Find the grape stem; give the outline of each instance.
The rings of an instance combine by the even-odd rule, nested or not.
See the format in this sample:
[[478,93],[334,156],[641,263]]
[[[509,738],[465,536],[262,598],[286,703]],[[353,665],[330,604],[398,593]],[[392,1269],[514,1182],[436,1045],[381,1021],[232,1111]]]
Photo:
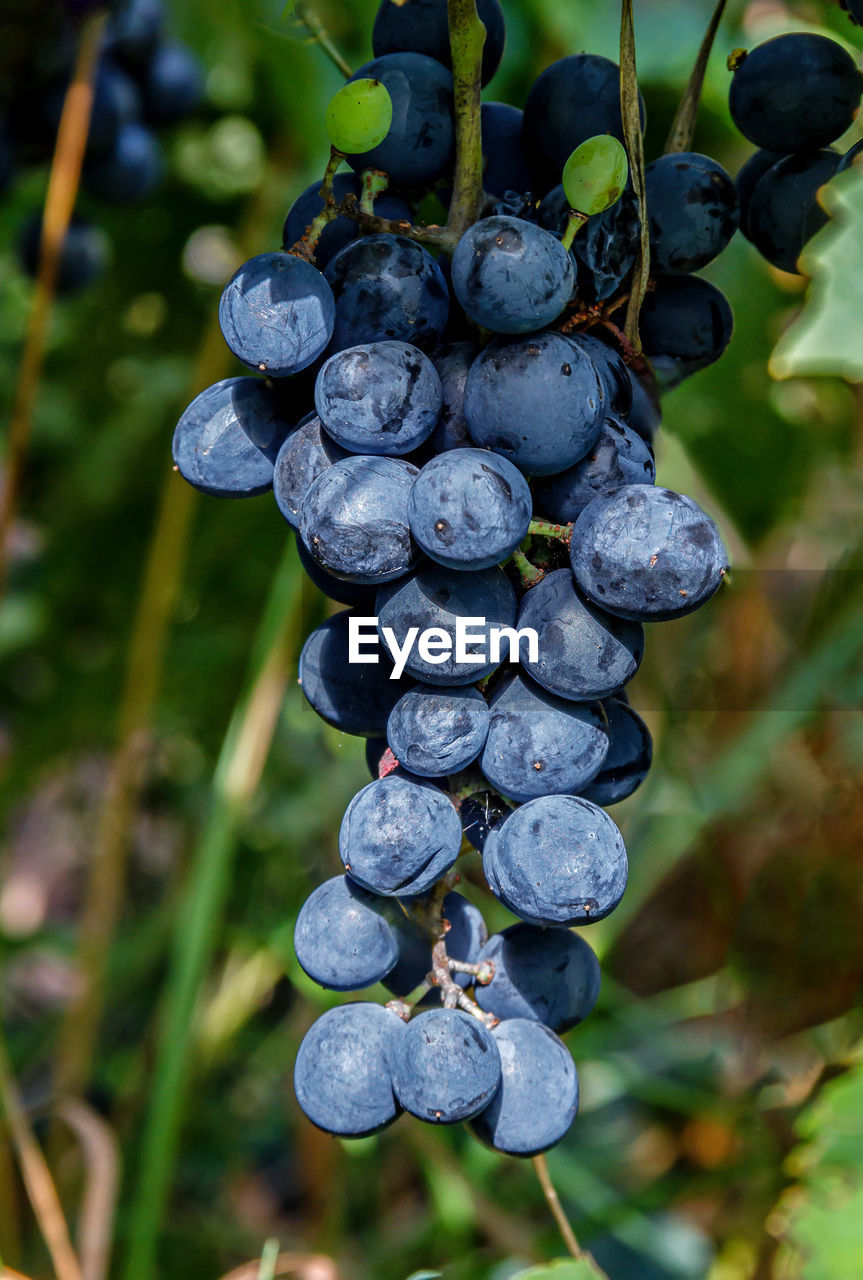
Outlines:
[[333,185],[336,173],[345,157],[343,153],[331,146],[330,154],[318,194],[324,203],[321,211],[306,228],[301,238],[292,246],[288,252],[314,262],[315,251],[321,236],[327,225],[338,216],[338,207],[334,196]]
[[537,585],[546,575],[545,571],[533,565],[522,550],[517,549],[509,559],[518,573],[522,585],[527,588]]
[[582,1249],[563,1208],[550,1175],[545,1154],[532,1157],[532,1163],[543,1193],[569,1252],[574,1259],[588,1262],[596,1276],[601,1277],[605,1274],[596,1265],[592,1257]]
[[588,220],[588,215],[576,210],[571,209],[568,216],[567,224],[561,242],[565,249],[570,249],[575,237]]
[[650,261],[649,228],[645,191],[645,168],[637,74],[632,0],[622,0],[620,38],[620,89],[623,130],[633,187],[636,195],[641,228],[639,250],[632,274],[632,282],[625,323],[625,335],[631,347],[640,354],[639,318],[643,300],[648,288]]
[[572,524],[559,524],[540,519],[532,519],[528,527],[528,535],[544,537],[559,540],[568,544],[571,540],[573,528]]
[[448,21],[454,88],[456,155],[453,188],[446,227],[457,240],[478,219],[482,205],[481,87],[482,59],[486,36],[486,30],[477,13],[476,0],[447,0]]
[[387,190],[389,183],[388,177],[383,171],[375,169],[365,169],[362,175],[362,191],[359,208],[361,213],[374,216],[374,202],[376,198]]
[[333,43],[321,22],[314,13],[308,11],[305,4],[297,3],[293,9],[294,19],[307,30],[312,41],[318,44],[324,53],[347,80],[353,74],[350,66]]
[[666,142],[665,154],[673,154],[690,150],[694,133],[707,64],[728,0],[718,0],[701,45],[688,82],[680,101]]

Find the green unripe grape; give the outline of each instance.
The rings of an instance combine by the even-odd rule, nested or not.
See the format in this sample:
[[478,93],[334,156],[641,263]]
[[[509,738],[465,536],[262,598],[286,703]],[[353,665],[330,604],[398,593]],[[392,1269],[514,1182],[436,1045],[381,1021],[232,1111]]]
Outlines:
[[347,83],[332,97],[326,111],[326,127],[331,144],[336,150],[348,154],[365,153],[383,141],[389,131],[392,120],[392,100],[386,88],[380,81],[368,77]]
[[629,169],[626,151],[620,142],[610,135],[598,135],[585,141],[572,152],[564,167],[562,180],[565,195],[571,208],[588,216],[600,213],[618,201],[626,185]]

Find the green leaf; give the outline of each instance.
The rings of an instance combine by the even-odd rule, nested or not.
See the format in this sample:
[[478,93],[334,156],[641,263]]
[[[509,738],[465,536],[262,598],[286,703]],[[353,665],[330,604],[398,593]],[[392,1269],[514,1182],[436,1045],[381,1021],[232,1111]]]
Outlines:
[[606,1275],[591,1258],[586,1257],[582,1259],[557,1259],[549,1264],[531,1268],[514,1276],[512,1280],[598,1280],[609,1280]]
[[831,216],[831,222],[817,234],[803,252],[801,264],[812,279],[804,309],[777,344],[770,362],[770,373],[781,379],[802,374],[835,374],[852,381],[863,381],[863,328],[860,321],[860,298],[863,287],[863,167],[853,167],[829,183],[821,192],[821,202]]
[[408,1280],[439,1280],[443,1273],[436,1271],[426,1270],[412,1273],[408,1278]]

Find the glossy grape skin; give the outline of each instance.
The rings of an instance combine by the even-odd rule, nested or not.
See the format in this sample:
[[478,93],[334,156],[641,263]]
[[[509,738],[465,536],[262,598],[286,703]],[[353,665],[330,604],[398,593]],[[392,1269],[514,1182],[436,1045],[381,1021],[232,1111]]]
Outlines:
[[709,157],[691,152],[663,155],[648,166],[646,172],[646,198],[650,226],[651,268],[661,272],[690,272],[698,270],[714,259],[729,243],[739,223],[739,199],[734,181],[721,165]]
[[748,237],[761,254],[774,266],[792,273],[799,273],[798,259],[806,243],[828,220],[828,215],[818,201],[817,195],[820,188],[836,174],[842,162],[842,156],[836,152],[824,150],[813,153],[790,155],[780,160],[767,171],[756,185],[749,202],[747,218]]
[[[308,227],[323,208],[324,203],[320,195],[320,181],[316,181],[304,190],[291,205],[284,223],[282,235],[282,248],[288,250],[303,237]],[[324,228],[315,248],[315,263],[322,271],[340,249],[359,237],[359,223],[344,215],[339,215]],[[410,221],[412,217],[410,205],[397,195],[385,193],[374,199],[374,211],[378,216],[395,221]],[[333,180],[333,196],[338,203],[351,193],[359,201],[362,191],[362,181],[360,175],[350,172],[336,174]]]
[[173,460],[182,477],[196,489],[211,496],[237,498],[253,496],[266,492],[272,487],[275,458],[292,425],[281,416],[270,390],[262,379],[239,377],[220,381],[199,394],[184,411],[175,429],[172,446]]
[[[372,47],[376,56],[403,51],[418,52],[434,58],[447,67],[451,67],[451,57],[446,0],[407,0],[399,5],[388,0],[383,0],[376,15],[372,32]],[[497,71],[504,49],[505,37],[504,17],[499,0],[478,0],[477,7],[478,15],[486,30],[482,64],[482,84],[486,85]]]
[[504,197],[508,191],[527,192],[535,189],[537,177],[524,144],[523,129],[523,112],[509,103],[486,102],[481,105],[481,123],[483,164],[483,189],[492,196]]
[[424,248],[404,237],[378,234],[362,237],[343,248],[329,262],[324,273],[335,297],[335,319],[331,349],[337,351],[364,343],[388,340],[408,342],[421,348],[437,345],[445,329],[449,313],[449,293],[441,268]]
[[194,112],[204,97],[204,75],[202,66],[191,50],[178,41],[168,40],[160,44],[149,61],[142,84],[143,113],[147,121],[162,126],[173,124]]
[[578,703],[552,695],[521,673],[507,677],[491,697],[488,736],[479,762],[482,773],[492,786],[505,797],[521,802],[552,794],[574,794],[581,791],[599,772],[608,750],[608,735],[604,713],[599,703]]
[[639,624],[614,616],[582,597],[576,588],[572,573],[566,568],[550,573],[523,596],[517,626],[534,628],[538,637],[538,659],[536,663],[522,651],[522,666],[538,684],[559,697],[585,703],[610,696],[630,681],[636,674],[644,653],[644,632]]
[[499,1152],[522,1158],[534,1157],[556,1145],[567,1133],[577,1113],[579,1091],[575,1064],[567,1048],[553,1031],[539,1023],[521,1019],[512,1019],[500,1023],[491,1033],[500,1053],[502,1077],[500,1086],[490,1104],[470,1122],[470,1128],[478,1138]]
[[[527,145],[542,163],[550,183],[559,182],[565,164],[574,149],[589,138],[607,133],[623,142],[623,131],[620,104],[620,74],[618,65],[606,58],[590,54],[576,54],[561,59],[548,66],[533,83],[525,104],[525,130]],[[643,100],[639,94],[642,123],[643,128],[645,116]]]
[[393,1121],[400,1111],[392,1090],[391,1064],[398,1045],[407,1027],[396,1015],[380,1005],[372,1003],[350,1003],[328,1010],[314,1023],[300,1044],[294,1069],[294,1084],[298,1103],[308,1119],[324,1131],[343,1137],[362,1137],[379,1131]]
[[308,262],[286,253],[259,254],[242,265],[224,288],[219,305],[219,322],[227,345],[238,359],[252,369],[276,377],[284,377],[306,368],[324,351],[332,335],[335,316],[335,302],[329,285],[322,274]]
[[131,122],[122,126],[118,132],[113,151],[109,154],[95,157],[84,165],[83,180],[89,193],[109,204],[127,204],[146,198],[159,187],[163,174],[163,159],[160,145],[153,132],[136,122]]
[[618,803],[632,794],[646,778],[652,759],[652,738],[643,720],[627,703],[617,698],[610,698],[603,703],[608,720],[610,745],[603,767],[593,780],[581,793],[584,797],[603,807]]
[[567,336],[577,349],[592,361],[603,395],[603,405],[606,415],[627,419],[632,407],[633,391],[632,378],[628,367],[619,353],[598,338],[590,334],[578,332]]
[[412,535],[421,549],[438,563],[458,571],[477,570],[491,567],[507,559],[527,534],[532,512],[531,492],[522,474],[507,460],[486,450],[464,448],[438,455],[421,469],[410,494],[408,512]]
[[411,772],[421,777],[442,777],[455,774],[469,765],[478,757],[486,741],[489,725],[489,709],[483,696],[476,688],[453,688],[419,684],[400,698],[390,714],[387,725],[388,744],[396,759]]
[[349,664],[348,628],[351,610],[335,614],[310,633],[300,654],[298,677],[303,694],[316,713],[329,724],[344,733],[370,738],[385,737],[388,717],[397,701],[413,685],[410,679],[390,679],[393,668],[385,652],[380,652],[378,664]]
[[388,341],[348,348],[330,357],[319,371],[315,392],[318,414],[328,433],[341,447],[352,452],[373,455],[399,456],[416,449],[428,438],[436,424],[442,407],[441,381],[432,362],[423,352],[407,343]]
[[480,1008],[503,1020],[518,1018],[529,1019],[544,1024],[557,1034],[563,1034],[585,1019],[594,1008],[599,994],[601,978],[599,963],[591,947],[577,934],[563,929],[543,929],[531,924],[518,923],[491,937],[482,949],[480,959],[494,963],[494,976],[488,985],[476,985],[475,996]]
[[[397,964],[384,980],[384,986],[397,997],[405,997],[424,981],[432,968],[432,953],[433,939],[413,923],[413,918],[400,910],[392,913],[392,924],[399,948],[399,958]],[[450,891],[443,899],[441,914],[449,927],[446,932],[447,955],[451,958],[468,963],[475,963],[488,939],[488,933],[480,911],[461,894]],[[435,988],[419,1002],[427,1006],[440,1004],[440,990]],[[457,985],[466,988],[473,984],[473,976],[455,972],[452,976]]]
[[522,338],[494,340],[485,347],[468,374],[465,392],[465,413],[473,443],[506,457],[526,474],[543,476],[566,470],[580,460],[595,443],[601,427],[604,405],[602,391],[594,365],[578,346],[562,334],[548,331]]
[[643,622],[668,620],[691,612],[707,601],[720,587],[729,561],[714,521],[689,497],[664,488],[644,485],[626,485],[609,495],[593,500],[575,523],[570,550],[573,572],[581,591],[602,608],[621,617]]
[[859,107],[863,81],[851,56],[834,40],[812,33],[792,32],[769,39],[748,53],[735,69],[729,96],[731,115],[740,132],[758,147],[777,152],[800,152],[824,147],[840,136],[851,124]]
[[720,358],[731,339],[733,332],[733,314],[727,299],[717,287],[701,277],[666,275],[656,278],[655,287],[645,299],[640,318],[641,335],[645,353],[650,357],[656,374],[668,385],[672,386],[686,377],[707,367]]
[[738,172],[736,179],[740,212],[740,229],[745,238],[750,239],[748,225],[748,212],[750,203],[756,187],[761,178],[780,160],[784,158],[782,153],[758,149],[745,163]]
[[471,1119],[487,1106],[500,1085],[501,1077],[500,1055],[490,1032],[476,1019],[460,1009],[432,1009],[412,1019],[397,1044],[392,1067],[393,1088],[401,1106],[416,1117],[429,1123],[452,1124]]
[[336,462],[348,455],[324,430],[317,414],[310,414],[287,436],[276,457],[273,475],[273,491],[279,511],[294,529],[299,529],[301,505],[314,480]]
[[339,991],[360,990],[381,981],[394,969],[399,957],[399,949],[395,934],[379,908],[380,900],[344,876],[337,876],[318,886],[304,903],[297,918],[294,933],[294,947],[298,962],[307,976],[324,988]]
[[522,805],[489,834],[483,853],[483,868],[491,890],[507,908],[527,922],[542,926],[570,926],[591,923],[604,918],[618,905],[626,886],[627,862],[623,840],[616,826],[603,810],[580,797],[556,795],[539,797]]
[[555,237],[535,224],[517,218],[494,216],[480,220],[467,230],[457,244],[452,261],[452,288],[467,315],[476,323],[496,333],[513,334],[531,333],[548,325],[559,315],[572,295],[575,278],[572,258]]
[[362,79],[376,79],[385,86],[392,100],[393,115],[391,128],[382,142],[370,150],[347,156],[348,163],[357,171],[369,168],[384,170],[394,187],[423,187],[433,182],[448,170],[453,161],[455,144],[452,73],[438,61],[421,53],[397,52],[374,58],[359,68],[347,83]]
[[457,342],[439,347],[431,352],[431,357],[441,379],[442,395],[442,408],[440,417],[431,437],[431,443],[436,452],[442,453],[448,450],[471,446],[467,424],[464,415],[464,391],[469,369],[479,353],[479,348],[471,342]]
[[412,897],[427,893],[455,863],[461,844],[461,824],[451,800],[431,782],[396,772],[368,784],[354,797],[346,811],[340,828],[339,843],[340,856],[347,872],[358,884],[374,893],[390,897]]
[[410,535],[407,507],[410,490],[418,472],[415,467],[401,459],[356,455],[349,455],[321,473],[307,491],[301,506],[299,533],[309,553],[329,574],[359,583],[383,583],[402,577],[416,562],[418,554]]
[[[591,302],[607,300],[619,290],[633,265],[639,247],[640,227],[637,198],[631,189],[626,189],[618,201],[609,208],[590,217],[576,236],[572,247],[578,266],[578,294]],[[546,229],[563,233],[569,216],[569,206],[562,185],[558,184],[542,200],[539,207],[539,221]]]
[[[505,574],[497,567],[475,572],[455,573],[432,562],[426,562],[405,580],[382,588],[377,597],[376,610],[384,646],[388,644],[383,629],[391,628],[401,648],[410,628],[416,627],[421,632],[436,627],[452,639],[452,650],[442,663],[434,663],[423,658],[415,645],[406,661],[405,672],[426,684],[453,686],[472,684],[490,674],[500,663],[491,661],[482,663],[460,662],[456,660],[455,628],[457,617],[484,619],[483,624],[472,626],[469,630],[485,637],[479,645],[467,645],[468,651],[479,650],[489,656],[489,635],[492,627],[511,627],[515,619],[516,601],[514,589]],[[508,655],[508,646],[501,647],[502,659]]]
[[[111,256],[109,241],[104,231],[76,213],[70,221],[60,254],[56,290],[61,294],[72,294],[96,282],[107,270]],[[38,276],[41,249],[42,219],[40,213],[34,213],[24,222],[18,237],[17,247],[20,265],[25,274],[34,279]]]
[[655,480],[655,464],[652,452],[642,438],[624,421],[608,416],[604,420],[600,433],[591,450],[572,468],[537,483],[535,490],[537,500],[547,518],[559,523],[572,523],[591,500],[625,484],[652,484]]

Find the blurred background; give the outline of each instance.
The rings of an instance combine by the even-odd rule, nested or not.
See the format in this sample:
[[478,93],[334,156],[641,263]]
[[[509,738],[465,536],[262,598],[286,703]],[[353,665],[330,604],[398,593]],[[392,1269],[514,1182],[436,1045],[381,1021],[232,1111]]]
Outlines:
[[[161,129],[165,180],[153,197],[120,209],[81,193],[75,209],[102,229],[110,265],[91,286],[55,302],[7,550],[8,582],[0,610],[0,946],[3,1028],[0,1050],[0,1256],[13,1273],[78,1280],[44,1245],[46,1171],[26,1134],[40,1142],[88,1280],[214,1279],[266,1253],[238,1277],[293,1273],[305,1280],[401,1280],[419,1270],[460,1280],[501,1280],[564,1251],[530,1165],[497,1157],[466,1135],[402,1121],[382,1135],[346,1145],[312,1129],[295,1106],[290,1078],[298,1039],[332,999],[302,976],[291,952],[292,921],[308,891],[339,868],[336,837],[344,805],[368,778],[362,742],[330,731],[303,702],[296,683],[297,649],[326,606],[303,578],[271,496],[233,503],[198,496],[171,471],[170,439],[179,412],[200,388],[237,370],[215,327],[220,286],[244,257],[279,246],[283,216],[296,195],[323,172],[325,103],[342,82],[338,70],[279,0],[167,0],[169,32],[200,60],[203,98],[194,113]],[[580,1118],[548,1162],[576,1231],[612,1280],[848,1280],[863,1273],[863,1076],[859,998],[863,961],[863,590],[861,388],[841,379],[840,349],[863,351],[863,185],[846,179],[845,238],[826,230],[812,252],[817,294],[797,325],[819,322],[820,353],[774,365],[781,373],[815,367],[819,374],[772,379],[767,367],[777,342],[804,306],[806,280],[773,271],[740,236],[707,273],[731,298],[737,332],[723,360],[666,396],[656,455],[660,482],[694,495],[718,520],[734,557],[730,583],[708,609],[662,629],[629,693],[656,738],[655,766],[645,786],[614,811],[629,848],[633,875],[622,908],[586,934],[602,959],[604,985],[597,1012],[568,1038],[583,1083]],[[832,32],[859,54],[863,36],[834,2],[730,1],[709,68],[695,144],[735,173],[751,151],[727,115],[727,53],[794,27]],[[521,105],[533,77],[553,58],[583,50],[617,57],[618,6],[586,0],[503,0],[509,31],[503,67],[484,96]],[[713,5],[706,0],[635,0],[639,73],[648,108],[647,159],[659,154]],[[35,147],[0,199],[0,406],[10,420],[36,287],[20,266],[19,238],[45,198],[51,154]],[[12,122],[33,120],[35,75],[72,40],[58,4],[9,1],[0,20],[2,108]],[[316,0],[314,14],[352,67],[368,59],[375,0]],[[481,904],[491,930],[510,917],[483,892],[478,859],[468,860],[466,892]]]

